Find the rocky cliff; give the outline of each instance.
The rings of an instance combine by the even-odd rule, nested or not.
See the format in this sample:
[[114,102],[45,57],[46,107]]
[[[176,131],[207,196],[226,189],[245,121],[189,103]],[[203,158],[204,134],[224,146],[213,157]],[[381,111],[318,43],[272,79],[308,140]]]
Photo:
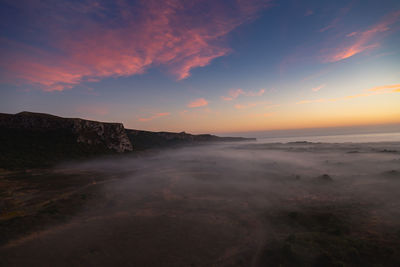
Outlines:
[[0,114],[0,128],[13,130],[17,130],[37,132],[56,132],[63,131],[67,134],[72,134],[78,143],[97,146],[114,151],[119,152],[132,151],[133,149],[125,130],[124,126],[120,123],[107,123],[80,119],[78,118],[64,118],[46,114],[27,112],[22,112],[14,115],[8,114]]
[[121,152],[132,151],[133,149],[132,145],[127,135],[123,124],[119,123],[105,123],[80,119],[73,119],[73,130],[77,137],[77,143],[93,144],[97,145],[102,144],[108,148],[117,152]]
[[75,160],[94,156],[119,153],[133,150],[132,145],[128,137],[122,124],[118,123],[105,123],[72,118],[63,118],[46,114],[22,112],[14,115],[10,114],[0,114],[0,168],[12,169],[17,168],[45,167],[50,166],[58,162],[68,160]]

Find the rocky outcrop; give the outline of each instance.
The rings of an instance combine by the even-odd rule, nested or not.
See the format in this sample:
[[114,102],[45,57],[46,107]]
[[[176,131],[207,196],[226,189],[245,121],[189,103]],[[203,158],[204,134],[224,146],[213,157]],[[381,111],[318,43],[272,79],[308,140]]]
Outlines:
[[0,126],[3,130],[14,129],[22,130],[26,132],[56,132],[71,135],[75,138],[76,142],[79,143],[101,147],[117,152],[133,151],[132,145],[125,131],[124,126],[120,123],[107,123],[74,118],[64,118],[46,114],[27,112],[22,112],[14,115],[10,114],[0,114]]
[[103,144],[109,149],[121,153],[121,152],[132,151],[133,149],[132,145],[127,135],[123,124],[119,123],[105,123],[80,119],[73,119],[73,130],[77,136],[77,142],[92,145],[92,144],[99,145]]

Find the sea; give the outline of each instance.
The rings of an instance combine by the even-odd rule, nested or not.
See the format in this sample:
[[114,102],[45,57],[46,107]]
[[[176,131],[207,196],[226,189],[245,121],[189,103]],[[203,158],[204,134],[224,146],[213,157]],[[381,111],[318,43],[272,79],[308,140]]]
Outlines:
[[359,143],[382,142],[400,142],[400,132],[391,132],[389,133],[375,133],[353,134],[327,135],[319,136],[304,136],[282,137],[265,137],[257,138],[257,143],[278,143],[299,142],[303,141],[310,142],[335,143]]

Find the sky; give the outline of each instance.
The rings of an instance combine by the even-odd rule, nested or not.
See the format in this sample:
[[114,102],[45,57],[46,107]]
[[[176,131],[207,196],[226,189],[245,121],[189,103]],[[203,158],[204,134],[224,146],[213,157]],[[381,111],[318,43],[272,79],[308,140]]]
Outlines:
[[126,128],[159,131],[183,131],[195,133],[217,133],[390,124],[400,123],[400,0],[340,0],[336,1],[264,0],[144,0],[131,1],[78,0],[0,0],[0,113],[17,113],[22,111],[43,112],[65,117],[77,117],[94,120],[123,123]]

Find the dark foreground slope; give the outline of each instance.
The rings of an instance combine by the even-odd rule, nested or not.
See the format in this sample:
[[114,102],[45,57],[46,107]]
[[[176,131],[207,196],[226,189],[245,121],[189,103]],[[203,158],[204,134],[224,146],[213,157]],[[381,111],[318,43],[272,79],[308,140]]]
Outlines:
[[50,166],[61,161],[85,158],[101,155],[114,154],[146,149],[157,149],[163,147],[214,141],[238,141],[249,140],[244,138],[219,137],[212,135],[195,135],[184,133],[154,132],[125,129],[122,123],[109,123],[93,121],[76,118],[64,118],[47,114],[27,112],[22,112],[17,114],[0,114],[0,168],[15,169]]

